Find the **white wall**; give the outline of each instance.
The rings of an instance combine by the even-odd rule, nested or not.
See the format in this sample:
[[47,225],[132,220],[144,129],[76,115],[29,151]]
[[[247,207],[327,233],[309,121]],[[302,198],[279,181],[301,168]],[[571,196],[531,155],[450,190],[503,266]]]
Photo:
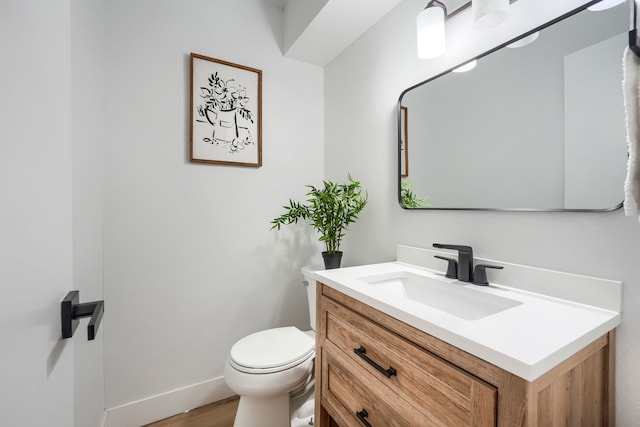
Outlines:
[[[220,386],[224,363],[233,342],[252,331],[283,325],[310,326],[300,267],[312,261],[320,262],[315,235],[306,227],[294,227],[282,232],[269,231],[270,223],[290,197],[301,199],[306,192],[304,184],[320,184],[323,170],[323,69],[283,57],[279,47],[283,11],[258,0],[235,2],[219,0],[157,1],[109,0],[106,4],[106,56],[105,63],[106,123],[104,212],[105,338],[106,407],[112,408],[210,380]],[[189,114],[189,52],[197,53],[263,70],[263,166],[259,168],[198,164],[188,162]]]
[[[73,240],[73,289],[80,290],[80,302],[103,300],[103,283],[102,240],[104,168],[103,163],[104,129],[104,15],[103,0],[71,0],[71,84],[72,148]],[[75,362],[74,391],[74,421],[76,427],[86,427],[101,426],[105,415],[104,400],[103,325],[100,326],[95,340],[86,340],[86,326],[87,320],[83,320],[74,338]],[[105,322],[110,318],[110,307],[107,302]]]
[[369,188],[370,203],[344,244],[348,265],[394,259],[395,245],[399,243],[427,247],[436,242],[471,244],[481,257],[624,281],[623,321],[618,330],[616,387],[618,426],[636,425],[640,415],[640,320],[637,308],[640,304],[640,225],[636,219],[624,217],[622,211],[603,214],[528,213],[433,211],[405,211],[397,205],[396,103],[402,90],[515,36],[584,2],[576,0],[562,2],[544,1],[520,1],[513,4],[513,17],[501,27],[482,34],[472,34],[469,13],[459,15],[448,22],[449,51],[439,60],[421,61],[416,58],[415,16],[425,6],[422,0],[406,0],[325,68],[325,172],[328,179],[338,178],[349,172]]

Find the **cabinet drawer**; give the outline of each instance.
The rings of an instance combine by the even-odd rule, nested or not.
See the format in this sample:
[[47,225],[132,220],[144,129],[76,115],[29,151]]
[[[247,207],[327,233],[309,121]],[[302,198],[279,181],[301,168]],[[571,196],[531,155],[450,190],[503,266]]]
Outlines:
[[[403,400],[415,407],[430,421],[428,425],[459,426],[475,426],[480,427],[496,425],[497,395],[496,388],[461,369],[445,361],[348,308],[329,299],[325,299],[325,337],[352,365],[360,368],[361,372],[373,377]],[[340,370],[334,375],[341,378],[346,375]],[[339,369],[345,368],[343,363]]]
[[402,427],[425,426],[438,426],[443,425],[428,418],[422,413],[356,364],[340,350],[328,342],[323,349],[322,366],[322,397],[337,414],[338,418],[345,424],[340,427],[360,427],[369,425],[375,427]]

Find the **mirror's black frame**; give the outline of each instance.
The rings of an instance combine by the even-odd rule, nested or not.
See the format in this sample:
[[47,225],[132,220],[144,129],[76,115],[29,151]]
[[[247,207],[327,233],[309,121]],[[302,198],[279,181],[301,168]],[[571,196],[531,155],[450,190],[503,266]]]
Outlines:
[[[398,101],[396,114],[397,120],[397,142],[398,154],[397,159],[398,183],[397,187],[398,197],[398,202],[401,208],[408,210],[443,210],[466,211],[495,211],[518,212],[587,212],[594,213],[611,212],[620,209],[623,205],[622,201],[614,207],[601,209],[575,209],[553,208],[492,208],[432,207],[407,207],[402,202],[402,168],[401,153],[402,135],[401,110],[402,100],[406,93],[418,87],[428,83],[449,73],[462,65],[471,61],[480,59],[511,44],[536,32],[540,31],[576,14],[601,1],[602,0],[593,0],[574,9],[514,38],[463,62],[422,82],[416,84],[404,90],[401,94]],[[629,47],[634,53],[640,57],[640,40],[638,32],[637,23],[638,8],[635,0],[632,0],[633,6],[629,35]]]

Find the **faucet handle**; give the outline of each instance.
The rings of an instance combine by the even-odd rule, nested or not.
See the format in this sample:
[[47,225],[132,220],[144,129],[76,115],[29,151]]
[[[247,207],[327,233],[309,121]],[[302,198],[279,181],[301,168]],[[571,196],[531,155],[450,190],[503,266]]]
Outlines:
[[446,272],[445,277],[450,278],[457,279],[458,277],[458,261],[455,259],[441,256],[437,255],[434,255],[434,257],[440,259],[448,261],[447,274]]
[[499,266],[483,264],[479,264],[475,266],[473,273],[473,278],[472,283],[476,285],[480,285],[485,286],[489,284],[486,274],[486,269],[488,268],[499,269],[503,269],[503,266]]
[[473,252],[472,247],[467,245],[448,244],[434,243],[433,242],[433,247],[435,248],[444,249],[455,250],[461,253],[467,253],[472,254]]

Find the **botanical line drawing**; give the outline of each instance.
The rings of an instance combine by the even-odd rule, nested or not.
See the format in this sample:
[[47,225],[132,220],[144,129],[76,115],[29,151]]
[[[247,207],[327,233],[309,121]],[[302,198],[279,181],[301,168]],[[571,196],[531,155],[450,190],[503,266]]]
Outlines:
[[196,121],[204,123],[208,122],[212,127],[211,137],[203,137],[203,142],[225,147],[229,154],[237,153],[250,146],[255,146],[255,141],[247,123],[254,123],[254,114],[247,106],[250,99],[247,95],[246,87],[233,79],[224,79],[217,71],[208,77],[208,86],[200,86],[200,93],[203,103],[197,106],[198,117]]

